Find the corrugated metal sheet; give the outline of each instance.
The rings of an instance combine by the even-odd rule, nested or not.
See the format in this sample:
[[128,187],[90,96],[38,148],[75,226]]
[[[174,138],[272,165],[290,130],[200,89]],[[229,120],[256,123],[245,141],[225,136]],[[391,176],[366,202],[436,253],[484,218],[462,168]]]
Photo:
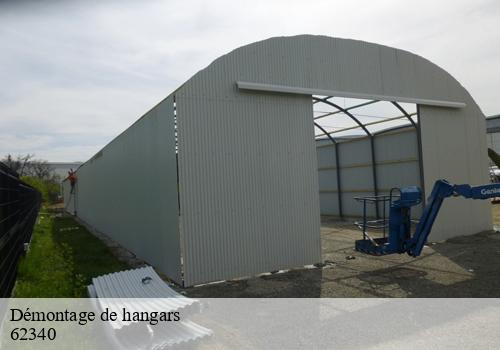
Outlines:
[[[416,185],[420,185],[420,176],[418,160],[418,151],[416,131],[413,127],[388,133],[376,135],[374,140],[379,194],[389,194],[389,190],[394,187],[402,187]],[[374,195],[369,138],[359,138],[340,143],[339,148],[339,157],[342,193],[343,215],[357,217],[362,216],[363,207],[361,203],[356,201],[354,197]],[[321,215],[339,215],[338,200],[338,191],[336,181],[337,168],[335,166],[335,145],[322,140],[317,142],[317,148]],[[415,218],[420,216],[421,208],[417,208],[411,212]],[[368,206],[368,214],[375,216],[375,206]]]
[[87,286],[87,290],[89,298],[97,298],[97,293],[94,286],[92,284]]
[[[485,119],[482,113],[471,103],[467,108],[454,112],[444,109],[426,106],[420,106],[420,116],[422,132],[422,147],[424,163],[426,193],[430,193],[436,179],[444,178],[453,183],[483,184],[489,182],[487,157],[482,156],[486,153]],[[432,240],[443,240],[455,236],[464,235],[491,229],[492,224],[491,205],[489,201],[473,201],[460,198],[448,198],[442,207],[433,229]]]
[[[167,310],[174,310],[198,303],[195,299],[186,298],[168,286],[158,275],[151,266],[146,266],[141,268],[117,272],[100,276],[92,279],[92,283],[99,298],[174,298],[171,305],[168,305]],[[142,279],[147,279],[144,284]]]
[[[198,300],[185,297],[172,289],[156,274],[152,267],[148,266],[143,268],[118,272],[97,277],[92,279],[92,285],[89,289],[90,293],[95,295],[102,310],[107,309],[121,313],[122,308],[132,311],[182,311],[183,315],[187,315],[200,311],[200,306]],[[121,328],[134,323],[121,320],[117,320],[113,325],[114,328]],[[142,282],[144,278],[149,278],[147,283]]]
[[[187,319],[189,315],[200,311],[199,302],[194,299],[187,298],[171,289],[156,273],[151,266],[104,275],[92,279],[93,284],[88,287],[90,297],[99,298],[94,301],[95,307],[102,311],[106,309],[121,315],[124,308],[128,313],[141,312],[167,312],[180,311],[181,320],[157,325],[148,329],[132,321],[124,321],[121,316],[115,321],[107,323],[112,327],[108,332],[114,342],[125,349],[161,349],[179,345],[184,345],[212,335],[212,331]],[[147,283],[142,282],[147,278]]]
[[[104,233],[144,260],[158,268],[175,281],[181,284],[180,241],[178,230],[178,202],[176,160],[174,134],[174,104],[171,96],[156,106],[77,170],[77,189],[74,195],[78,217],[96,230]],[[65,198],[69,197],[69,183],[65,181]],[[70,200],[67,210],[73,213],[73,204]]]
[[[244,95],[237,92],[217,99],[209,99],[202,96],[204,90],[191,92],[197,96],[188,96],[187,89],[184,95],[176,94],[176,101],[179,130],[179,165],[181,220],[185,285],[190,285],[251,275],[263,272],[307,265],[320,261],[320,227],[318,190],[312,117],[312,100],[305,96],[268,96]],[[232,84],[225,80],[212,79],[204,82],[204,89],[213,90],[222,89],[218,84]]]
[[472,101],[465,91],[454,78],[437,66],[425,59],[409,52],[376,44],[355,40],[334,38],[322,36],[301,35],[292,37],[276,37],[241,47],[219,58],[184,84],[177,92],[188,93],[194,88],[207,97],[223,96],[220,89],[205,89],[207,81],[218,82],[219,86],[224,82],[231,82],[232,87],[236,90],[236,81],[240,81],[296,87],[330,90],[434,100],[457,101],[467,103]]

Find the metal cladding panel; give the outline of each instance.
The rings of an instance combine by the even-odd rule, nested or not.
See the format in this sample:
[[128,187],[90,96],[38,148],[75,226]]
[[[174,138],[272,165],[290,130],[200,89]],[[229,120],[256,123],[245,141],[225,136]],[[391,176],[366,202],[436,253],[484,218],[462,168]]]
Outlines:
[[[388,194],[390,189],[396,187],[402,187],[415,185],[421,186],[418,158],[418,151],[416,130],[412,127],[398,131],[376,135],[374,140],[376,157],[377,183],[380,194]],[[363,208],[361,203],[356,201],[354,197],[373,195],[373,181],[369,138],[361,138],[339,143],[339,153],[343,208],[343,214],[347,216],[361,216]],[[322,215],[339,215],[338,206],[336,179],[336,169],[323,169],[319,167],[320,206]],[[318,161],[324,163],[335,157],[335,146],[324,147],[324,143],[317,142]],[[417,206],[411,215],[416,218],[421,212],[421,208]],[[375,211],[373,206],[368,206],[368,214],[374,216]]]
[[387,48],[380,51],[380,68],[382,79],[382,83],[385,91],[389,91],[393,92],[397,96],[401,96],[405,90],[403,87],[405,82],[401,80],[401,74],[393,74],[394,67],[398,67],[398,69],[402,70],[406,69],[403,61],[402,63],[400,57],[399,50],[391,48]]
[[377,165],[378,185],[380,189],[387,190],[396,187],[420,186],[420,173],[418,160],[413,161],[407,161],[400,163],[381,164]]
[[173,99],[169,97],[155,107],[78,169],[77,174],[76,206],[77,216],[95,229],[107,235],[143,259],[156,267],[175,281],[181,283],[180,239],[178,229],[178,201],[174,127]]
[[[406,51],[367,42],[321,36],[301,35],[292,37],[276,37],[241,47],[221,57],[187,81],[177,92],[186,93],[195,86],[201,92],[210,80],[224,79],[230,76],[236,81],[241,81],[316,89],[412,98],[463,102],[467,93],[453,77],[437,66],[423,58]],[[203,94],[207,97],[216,97],[220,92],[216,89],[204,89]]]
[[[317,150],[318,164],[319,168],[327,167],[331,167],[336,165],[335,158],[334,145],[329,146],[325,147],[318,147]],[[321,145],[321,143],[317,142],[317,145]],[[330,143],[331,144],[331,141],[329,141]]]
[[[344,142],[339,144],[338,148],[339,158],[342,166],[347,166],[360,164],[365,163],[371,163],[371,159],[370,142],[368,138],[361,138],[354,141]],[[334,152],[334,148],[332,147],[330,152]]]
[[[355,197],[372,196],[374,192],[368,191],[353,191],[348,190],[346,191],[342,191],[342,203],[343,215],[347,217],[361,217],[363,212],[363,204],[355,199]],[[326,191],[324,192],[320,192],[320,203],[321,215],[339,216],[338,197],[338,192],[330,192]],[[367,205],[367,214],[372,217],[375,216],[375,207],[372,205]]]
[[[168,312],[173,311],[182,311],[185,315],[200,312],[200,305],[198,300],[185,297],[172,289],[161,279],[151,266],[148,266],[131,270],[127,270],[100,276],[92,279],[92,288],[101,305],[102,309],[109,308],[110,310],[119,309],[124,306],[129,310],[133,311],[160,310]],[[119,328],[130,324],[130,322],[118,319],[115,325]],[[148,283],[143,283],[143,279],[148,279]]]
[[[128,299],[140,306],[140,302],[143,301],[147,304],[154,304],[150,306],[162,306],[161,310],[168,311],[173,311],[189,307],[195,307],[195,311],[199,311],[199,302],[195,299],[188,298],[178,293],[167,285],[160,277],[151,266],[146,266],[140,268],[116,272],[96,277],[91,280],[97,297],[104,299],[103,302],[117,298]],[[148,280],[148,283],[143,283],[144,278]],[[151,308],[145,307],[144,310]]]
[[[343,210],[345,216],[352,217],[361,217],[363,212],[363,206],[362,202],[355,200],[355,197],[359,197],[372,196],[373,192],[342,192]],[[367,216],[373,217],[376,215],[375,206],[371,204],[367,204]]]
[[[471,99],[468,99],[468,106],[458,111],[441,108],[420,106],[420,116],[422,132],[422,145],[426,193],[430,193],[435,181],[439,179],[446,179],[453,183],[459,184],[464,183],[474,185],[489,183],[485,125],[485,120],[482,114]],[[443,204],[430,237],[431,240],[441,240],[460,235],[464,235],[491,229],[492,220],[489,201],[474,200],[459,198],[448,198]]]
[[342,191],[357,190],[355,191],[363,190],[368,191],[372,191],[373,187],[373,182],[372,169],[371,162],[364,166],[346,167],[340,162],[340,171],[341,183]]
[[[199,312],[201,307],[198,300],[187,298],[170,288],[158,275],[150,265],[146,267],[113,273],[97,277],[92,279],[92,285],[88,286],[90,297],[97,298],[94,302],[96,307],[100,310],[109,310],[120,314],[123,308],[131,313],[148,311],[181,312],[183,320],[179,322],[174,322],[166,327],[154,327],[154,330],[143,332],[143,328],[131,327],[138,322],[120,319],[110,323],[111,328],[119,332],[110,333],[123,348],[132,349],[139,349],[144,348],[144,344],[149,344],[150,348],[159,349],[168,348],[196,340],[213,334],[214,332],[184,318]],[[147,279],[147,283],[143,282]]]
[[[192,285],[316,263],[321,260],[320,243],[320,223],[317,168],[312,119],[312,99],[308,96],[273,95],[233,91],[234,80],[224,77],[232,72],[218,72],[223,76],[214,80],[221,85],[210,86],[210,81],[200,81],[198,86],[183,90],[185,94],[176,94],[176,105],[179,133],[179,175],[181,226],[185,285]],[[217,98],[205,98],[204,92],[218,90],[221,96]]]
[[321,169],[318,171],[319,187],[321,189],[337,190],[337,186],[336,169]]
[[[386,192],[392,188],[397,187],[417,186],[421,187],[420,170],[417,135],[416,129],[412,127],[400,131],[378,135],[375,138],[375,147],[377,163],[377,180],[378,186],[381,190]],[[422,211],[421,205],[412,208],[412,215],[415,219],[419,217]]]
[[415,127],[409,127],[398,132],[386,133],[375,136],[376,143],[375,152],[377,162],[383,161],[406,160],[415,159],[418,163],[418,146],[417,133]]
[[338,197],[338,193],[334,192],[320,192],[320,205],[321,215],[327,215],[338,216],[339,214]]

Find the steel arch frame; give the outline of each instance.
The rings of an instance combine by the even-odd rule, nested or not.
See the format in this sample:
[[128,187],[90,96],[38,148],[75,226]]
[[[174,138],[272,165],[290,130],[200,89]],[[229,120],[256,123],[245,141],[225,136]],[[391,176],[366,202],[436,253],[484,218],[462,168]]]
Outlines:
[[336,178],[338,193],[338,201],[339,215],[342,220],[343,218],[343,211],[341,193],[341,187],[340,168],[339,155],[338,148],[338,144],[333,137],[329,134],[327,132],[324,128],[317,123],[313,122],[316,127],[326,134],[329,139],[335,146],[335,154],[336,174]]
[[[365,133],[370,138],[370,146],[372,169],[372,176],[374,195],[377,196],[379,192],[378,189],[378,185],[376,165],[375,142],[374,143],[375,134],[370,132],[363,123],[362,123],[351,113],[349,111],[357,108],[376,103],[382,101],[376,100],[370,101],[356,105],[347,108],[343,108],[335,103],[328,100],[334,96],[329,96],[322,98],[312,96],[313,104],[320,103],[324,103],[338,110],[331,114],[343,113],[353,120]],[[422,158],[422,148],[420,127],[420,123],[416,123],[411,117],[409,113],[396,101],[388,101],[401,112],[415,129],[417,136],[417,145],[420,179],[422,191],[424,191],[423,165]],[[313,118],[314,126],[321,130],[335,146],[336,167],[339,213],[340,218],[343,218],[342,199],[342,192],[340,176],[339,152],[338,151],[339,143],[331,136],[331,132],[328,132],[316,122],[317,118]],[[380,218],[379,207],[375,207],[377,220]],[[417,118],[419,118],[419,107],[417,103]],[[423,192],[423,196],[425,199],[425,195]]]
[[[348,116],[360,126],[369,138],[370,142],[370,146],[372,167],[372,177],[374,193],[375,196],[378,196],[378,188],[377,179],[376,162],[375,149],[374,138],[373,134],[369,132],[365,125],[358,120],[354,115],[347,110],[330,101],[331,96],[322,99],[312,96],[313,100],[327,104],[335,108]],[[378,205],[375,206],[376,216],[378,220],[380,216]],[[338,190],[338,197],[342,196],[341,187]],[[337,168],[337,174],[341,173],[340,172],[340,168]]]
[[426,202],[425,189],[424,174],[423,170],[422,147],[421,133],[420,122],[420,108],[418,104],[416,105],[417,109],[417,113],[418,123],[416,123],[402,106],[398,102],[392,101],[391,102],[397,109],[403,113],[410,122],[415,129],[416,130],[417,142],[418,161],[419,167],[420,186],[422,191],[422,206],[425,206]]

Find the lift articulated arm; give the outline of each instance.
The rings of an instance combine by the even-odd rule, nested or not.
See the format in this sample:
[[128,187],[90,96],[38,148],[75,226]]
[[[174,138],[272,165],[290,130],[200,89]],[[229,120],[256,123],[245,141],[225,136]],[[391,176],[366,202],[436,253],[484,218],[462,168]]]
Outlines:
[[434,222],[439,212],[442,203],[445,198],[453,196],[460,196],[471,199],[486,199],[500,196],[500,183],[491,184],[471,187],[469,184],[453,185],[444,180],[438,180],[435,184],[422,215],[417,225],[415,233],[412,237],[406,244],[406,249],[409,255],[416,257],[420,254],[425,243],[426,243]]
[[356,250],[374,255],[381,255],[406,252],[411,256],[415,257],[420,255],[432,229],[435,220],[438,214],[444,199],[453,196],[459,196],[471,199],[486,199],[496,197],[500,197],[500,183],[490,184],[472,187],[466,184],[458,185],[453,185],[444,180],[437,180],[434,186],[415,231],[413,235],[411,233],[412,222],[411,217],[411,207],[418,205],[421,201],[421,190],[416,186],[399,189],[400,194],[399,198],[390,202],[389,233],[388,237],[372,239],[365,233],[369,239],[357,240],[355,246]]

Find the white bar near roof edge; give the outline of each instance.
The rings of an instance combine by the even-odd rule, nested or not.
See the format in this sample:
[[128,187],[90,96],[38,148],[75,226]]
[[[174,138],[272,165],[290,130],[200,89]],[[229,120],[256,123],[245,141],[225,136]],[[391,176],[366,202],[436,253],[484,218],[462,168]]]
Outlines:
[[352,98],[366,99],[386,101],[392,101],[444,107],[457,108],[463,108],[467,105],[462,102],[426,99],[403,97],[359,93],[342,91],[328,90],[280,85],[266,84],[247,82],[237,81],[236,83],[239,89],[246,90],[264,91],[285,93],[298,94],[315,95],[330,96]]

